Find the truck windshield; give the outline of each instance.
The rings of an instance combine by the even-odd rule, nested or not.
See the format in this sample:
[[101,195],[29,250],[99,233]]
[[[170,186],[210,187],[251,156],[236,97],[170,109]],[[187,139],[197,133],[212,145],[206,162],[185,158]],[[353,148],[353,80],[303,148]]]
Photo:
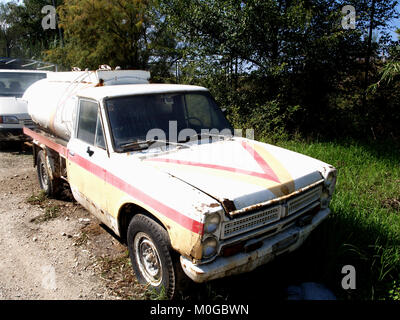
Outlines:
[[124,146],[139,141],[145,141],[149,139],[149,132],[158,132],[162,134],[156,136],[161,140],[177,142],[182,142],[182,136],[189,137],[195,134],[202,134],[206,130],[213,134],[232,134],[233,131],[231,126],[208,92],[182,92],[162,94],[155,94],[128,96],[107,99],[105,104],[109,119],[115,148],[118,153],[124,151]]
[[46,73],[40,73],[18,72],[0,72],[0,97],[15,97],[20,98],[28,87],[35,82],[44,78],[46,78]]

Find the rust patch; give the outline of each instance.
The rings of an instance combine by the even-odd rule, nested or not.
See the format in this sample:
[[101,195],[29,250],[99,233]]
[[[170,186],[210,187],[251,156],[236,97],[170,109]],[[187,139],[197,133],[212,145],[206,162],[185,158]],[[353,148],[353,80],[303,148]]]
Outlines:
[[201,239],[202,238],[198,237],[196,242],[193,246],[190,253],[190,256],[196,260],[200,260],[202,257],[202,248]]
[[220,204],[218,203],[206,204],[202,203],[202,204],[199,205],[201,206],[196,206],[195,209],[199,212],[203,214],[203,213],[207,211],[207,208],[216,208],[220,206]]
[[229,213],[237,210],[236,206],[235,206],[234,202],[228,199],[224,199],[222,202],[222,204],[225,210]]
[[286,185],[282,185],[281,187],[281,191],[284,195],[288,195],[290,193],[289,189]]

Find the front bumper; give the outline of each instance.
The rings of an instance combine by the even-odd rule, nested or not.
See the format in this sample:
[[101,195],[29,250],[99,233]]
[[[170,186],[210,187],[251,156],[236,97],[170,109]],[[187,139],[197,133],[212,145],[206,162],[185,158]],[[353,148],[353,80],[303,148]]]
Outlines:
[[248,272],[271,261],[277,256],[285,252],[290,252],[295,250],[302,245],[311,232],[329,215],[330,209],[323,209],[316,214],[309,225],[302,227],[295,226],[273,236],[262,240],[262,246],[258,249],[248,253],[239,253],[230,257],[219,257],[212,262],[207,264],[196,265],[190,260],[185,257],[181,256],[180,261],[185,274],[194,281],[200,283],[236,274]]

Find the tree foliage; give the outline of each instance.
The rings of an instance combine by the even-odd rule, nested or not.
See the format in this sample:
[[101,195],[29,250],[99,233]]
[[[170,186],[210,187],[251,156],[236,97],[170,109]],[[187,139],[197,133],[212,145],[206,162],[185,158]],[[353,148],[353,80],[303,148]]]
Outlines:
[[162,21],[158,19],[155,3],[147,0],[65,0],[63,6],[59,7],[60,27],[64,29],[65,40],[65,46],[52,49],[48,53],[47,59],[57,61],[64,66],[77,66],[83,68],[96,68],[102,64],[108,64],[114,67],[145,69],[150,68],[150,62],[158,67],[158,73],[163,73],[162,67],[158,65],[161,60],[166,64],[170,57],[174,56],[173,50],[175,45],[174,38],[169,36],[164,30]]
[[[279,136],[294,134],[333,136],[349,135],[362,137],[399,136],[400,130],[397,124],[399,52],[388,31],[391,21],[399,17],[398,1],[392,0],[240,0],[58,0],[59,25],[63,35],[63,44],[56,30],[44,33],[40,26],[41,15],[39,8],[46,0],[25,0],[22,6],[16,3],[3,5],[0,13],[1,29],[3,48],[8,48],[6,54],[39,55],[44,53],[47,60],[69,68],[73,66],[92,69],[104,64],[126,68],[147,69],[152,72],[153,81],[198,84],[209,88],[222,106],[228,108],[228,115],[237,127],[254,127],[260,136],[271,135]],[[356,26],[355,30],[342,28],[342,8],[346,5],[353,5],[356,11]],[[377,83],[374,90],[367,90],[371,83]]]
[[[53,46],[57,40],[58,32],[52,29],[44,30],[42,26],[42,19],[46,16],[40,12],[44,6],[49,5],[49,1],[43,0],[25,0],[21,3],[17,2],[0,3],[0,16],[1,34],[0,38],[2,43],[3,55],[9,57],[41,59],[43,56],[43,52]],[[63,0],[56,0],[55,5],[60,4]]]
[[[201,84],[211,88],[218,101],[230,111],[231,120],[239,121],[236,125],[268,128],[269,132],[281,135],[283,126],[286,133],[300,132],[306,134],[331,135],[356,134],[363,136],[375,127],[383,127],[373,119],[379,111],[376,98],[382,103],[381,97],[365,95],[366,71],[374,82],[380,62],[379,54],[388,50],[391,44],[385,31],[391,18],[398,17],[395,8],[397,1],[366,1],[278,0],[217,1],[211,0],[165,0],[163,10],[171,21],[170,27],[176,31],[182,45],[181,80]],[[357,14],[357,28],[353,30],[344,30],[341,24],[341,10],[345,4],[354,4]],[[369,45],[368,27],[380,31],[381,37]],[[374,2],[374,18],[371,20],[371,7]],[[369,61],[366,69],[367,57]]]

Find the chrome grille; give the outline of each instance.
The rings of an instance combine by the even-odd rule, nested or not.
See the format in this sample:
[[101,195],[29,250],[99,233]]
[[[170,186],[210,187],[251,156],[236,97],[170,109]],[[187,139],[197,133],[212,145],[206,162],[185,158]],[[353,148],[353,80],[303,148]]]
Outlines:
[[248,232],[271,224],[278,221],[282,218],[293,215],[307,207],[319,201],[322,193],[322,185],[319,186],[295,196],[280,204],[273,207],[261,209],[252,214],[223,223],[221,238],[224,239],[230,238],[240,234]]
[[280,206],[275,206],[277,207],[270,208],[258,213],[241,218],[236,219],[233,221],[228,222],[223,225],[222,239],[234,236],[263,226],[279,220],[280,216]]
[[322,190],[322,186],[318,186],[320,187],[315,188],[300,195],[290,200],[289,199],[287,203],[288,209],[288,215],[291,215],[304,208],[314,202],[319,200],[321,196]]

